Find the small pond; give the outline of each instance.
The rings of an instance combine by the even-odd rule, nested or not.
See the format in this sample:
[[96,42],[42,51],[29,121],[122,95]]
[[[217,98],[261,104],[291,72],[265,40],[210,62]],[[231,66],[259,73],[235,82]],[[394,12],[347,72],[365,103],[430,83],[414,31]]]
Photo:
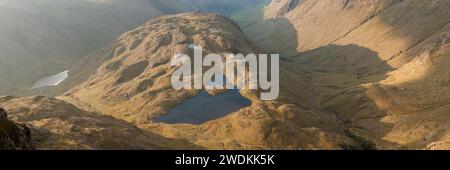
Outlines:
[[156,123],[157,122],[172,124],[201,124],[208,121],[213,120],[224,117],[229,114],[237,111],[243,108],[251,105],[251,101],[248,99],[243,97],[239,92],[239,90],[230,90],[215,96],[210,95],[205,91],[200,92],[199,95],[192,98],[184,102],[173,108],[167,113],[155,119]]

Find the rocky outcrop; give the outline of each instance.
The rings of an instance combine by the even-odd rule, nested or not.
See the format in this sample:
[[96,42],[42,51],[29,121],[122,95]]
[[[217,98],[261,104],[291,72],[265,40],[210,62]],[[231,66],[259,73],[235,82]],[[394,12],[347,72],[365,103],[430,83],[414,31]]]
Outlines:
[[0,150],[26,150],[33,149],[33,143],[31,139],[31,132],[29,128],[27,126],[14,123],[7,118],[7,112],[2,108],[0,108]]
[[2,108],[0,108],[0,121],[7,120],[7,116],[8,116],[6,111]]

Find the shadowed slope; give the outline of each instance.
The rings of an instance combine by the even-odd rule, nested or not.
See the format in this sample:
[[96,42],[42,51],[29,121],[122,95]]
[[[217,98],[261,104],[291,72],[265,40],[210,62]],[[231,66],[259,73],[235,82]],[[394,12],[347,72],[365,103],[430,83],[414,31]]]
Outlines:
[[[318,102],[327,112],[336,114],[341,120],[348,136],[379,149],[437,149],[448,148],[448,132],[446,104],[448,100],[445,96],[450,90],[444,85],[449,76],[447,67],[448,59],[447,46],[449,34],[449,16],[450,2],[445,0],[427,1],[416,0],[370,1],[343,0],[339,1],[311,1],[275,0],[257,17],[244,17],[241,23],[246,33],[261,47],[266,48],[273,52],[282,53],[287,61],[293,62],[300,71],[302,66],[310,67],[312,78],[311,82]],[[277,25],[292,25],[285,32],[280,31],[276,36],[267,36],[276,32]],[[290,44],[285,47],[279,44]],[[282,22],[287,24],[273,24]],[[298,44],[292,47],[292,43]]]

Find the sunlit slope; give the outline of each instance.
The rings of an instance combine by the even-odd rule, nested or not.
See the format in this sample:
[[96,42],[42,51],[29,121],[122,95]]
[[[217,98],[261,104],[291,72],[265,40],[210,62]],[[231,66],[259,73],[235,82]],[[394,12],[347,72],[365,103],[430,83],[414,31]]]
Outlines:
[[448,38],[441,38],[435,37],[426,41],[428,44],[427,48],[423,48],[413,60],[397,70],[387,73],[386,79],[379,82],[357,85],[341,91],[325,100],[325,106],[336,111],[348,120],[349,129],[366,137],[375,143],[381,148],[385,148],[387,142],[411,149],[449,149],[449,122],[450,118],[448,114],[449,107],[448,98],[450,92],[449,83],[450,70],[449,67],[449,43]]

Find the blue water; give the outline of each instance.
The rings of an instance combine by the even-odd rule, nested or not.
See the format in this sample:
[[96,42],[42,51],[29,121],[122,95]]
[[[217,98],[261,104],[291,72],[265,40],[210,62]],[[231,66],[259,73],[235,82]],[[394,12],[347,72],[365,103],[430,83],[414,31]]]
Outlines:
[[200,94],[186,101],[175,107],[167,113],[155,119],[156,123],[157,122],[172,124],[201,124],[208,121],[213,120],[224,117],[229,114],[237,111],[243,108],[251,105],[251,101],[245,98],[240,94],[238,90],[230,90],[215,96],[210,95],[205,91],[200,92]]

